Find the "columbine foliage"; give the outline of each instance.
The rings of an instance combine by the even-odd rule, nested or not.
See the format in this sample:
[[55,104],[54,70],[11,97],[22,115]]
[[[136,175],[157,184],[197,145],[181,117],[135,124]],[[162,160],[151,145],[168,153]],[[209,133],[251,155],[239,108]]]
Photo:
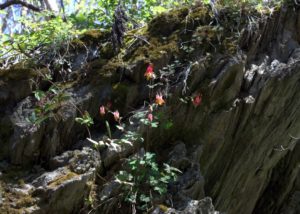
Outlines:
[[94,124],[93,120],[90,115],[87,111],[85,111],[82,116],[83,117],[79,117],[75,118],[75,121],[81,124],[82,125],[88,126],[89,127]]
[[143,156],[139,157],[133,157],[127,160],[125,168],[128,170],[124,171],[120,171],[116,177],[121,183],[123,185],[125,200],[136,206],[140,210],[149,210],[152,206],[153,199],[157,199],[164,195],[167,191],[167,187],[170,182],[175,181],[177,174],[181,172],[177,169],[166,164],[165,163],[163,168],[160,168],[155,159],[155,154],[147,152]]

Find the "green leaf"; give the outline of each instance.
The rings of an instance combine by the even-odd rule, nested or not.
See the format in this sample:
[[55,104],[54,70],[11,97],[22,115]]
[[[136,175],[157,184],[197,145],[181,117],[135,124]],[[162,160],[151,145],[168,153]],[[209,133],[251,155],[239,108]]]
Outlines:
[[168,130],[169,129],[173,127],[173,122],[172,121],[168,121],[165,123],[164,124],[163,128]]
[[75,121],[79,123],[82,123],[83,121],[83,119],[81,118],[77,118],[79,117],[75,118]]
[[184,103],[187,104],[188,103],[186,99],[180,98],[179,100]]
[[46,96],[45,92],[44,92],[40,90],[36,90],[35,92],[34,90],[34,95],[37,100],[39,101],[44,97]]
[[152,122],[151,125],[152,128],[157,128],[158,126],[158,122]]
[[89,127],[90,126],[94,124],[93,119],[92,119],[87,111],[85,111],[82,117],[79,117],[75,118],[75,121],[81,124],[81,125],[85,125]]
[[139,164],[144,165],[145,165],[146,162],[144,160],[140,160]]
[[162,187],[157,186],[153,188],[155,189],[154,190],[160,194],[161,195],[165,193],[166,193],[166,188],[162,188]]
[[165,7],[161,6],[156,6],[152,8],[152,10],[154,14],[154,15],[167,11],[167,9]]
[[124,124],[120,125],[116,125],[116,128],[120,130],[120,131],[124,131],[125,129],[125,124],[123,125]]
[[146,160],[152,160],[155,156],[155,154],[153,153],[146,152],[144,156]]
[[0,10],[0,15],[6,15],[7,13],[8,12],[4,10]]
[[210,0],[203,0],[201,1],[205,4],[210,4]]
[[147,203],[151,201],[150,197],[147,196],[143,194],[140,195],[140,200],[143,202]]

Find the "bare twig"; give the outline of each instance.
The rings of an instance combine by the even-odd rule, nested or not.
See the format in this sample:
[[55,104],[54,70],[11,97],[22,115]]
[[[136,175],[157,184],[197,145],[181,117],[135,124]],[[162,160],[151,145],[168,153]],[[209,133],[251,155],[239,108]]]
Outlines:
[[146,40],[146,38],[145,37],[133,34],[135,35],[132,36],[143,41],[149,45],[151,44]]
[[26,2],[19,0],[12,0],[8,1],[4,2],[6,3],[0,4],[0,10],[1,10],[13,5],[20,5],[36,12],[41,12],[42,10],[42,9]]

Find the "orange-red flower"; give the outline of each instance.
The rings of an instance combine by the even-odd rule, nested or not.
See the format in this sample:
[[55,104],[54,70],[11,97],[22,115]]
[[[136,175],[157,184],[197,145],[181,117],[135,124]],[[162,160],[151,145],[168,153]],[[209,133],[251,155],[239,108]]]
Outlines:
[[201,94],[196,96],[192,99],[192,101],[194,106],[196,107],[200,105],[202,101],[202,95]]
[[120,115],[118,110],[117,110],[113,112],[113,115],[116,122],[117,120],[117,123],[120,119]]
[[154,121],[153,120],[153,114],[151,113],[149,113],[147,117],[150,122]]
[[156,77],[155,73],[154,72],[154,68],[152,63],[151,62],[148,66],[144,75],[145,76],[147,80],[155,79]]
[[155,103],[159,105],[163,105],[165,103],[165,99],[164,101],[162,94],[156,94],[156,98]]
[[102,106],[100,106],[99,111],[100,115],[103,116],[105,115],[105,108],[102,104]]

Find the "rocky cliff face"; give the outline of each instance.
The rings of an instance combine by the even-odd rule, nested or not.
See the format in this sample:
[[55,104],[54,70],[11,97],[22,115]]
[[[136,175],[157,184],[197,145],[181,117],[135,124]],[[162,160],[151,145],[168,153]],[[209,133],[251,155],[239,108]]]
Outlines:
[[[152,61],[156,72],[165,71],[170,73],[163,87],[167,86],[170,96],[161,111],[165,116],[160,120],[161,124],[173,124],[167,128],[162,125],[148,135],[150,150],[156,151],[161,159],[180,169],[183,173],[179,176],[178,181],[170,186],[169,195],[174,206],[165,213],[217,213],[212,204],[221,212],[232,214],[245,213],[300,213],[300,174],[299,170],[300,152],[300,8],[292,3],[265,17],[247,10],[238,13],[228,8],[223,9],[217,18],[212,16],[210,9],[205,7],[183,8],[155,18],[149,26],[129,33],[125,41],[125,49],[117,55],[113,54],[108,34],[92,31],[83,36],[69,57],[72,64],[72,72],[63,76],[63,83],[59,73],[49,73],[64,89],[69,98],[60,104],[47,120],[36,126],[27,121],[36,105],[32,92],[37,89],[47,90],[50,86],[42,80],[40,74],[50,72],[41,65],[28,62],[0,71],[0,192],[0,213],[117,213],[130,213],[126,208],[120,209],[117,196],[120,192],[120,185],[113,179],[123,159],[139,151],[139,144],[120,145],[114,140],[108,142],[103,135],[107,130],[98,115],[99,106],[108,102],[123,115],[129,114],[133,109],[142,109],[148,94],[147,84],[143,75],[148,63]],[[79,115],[78,108],[88,111],[95,120],[95,126],[91,129],[93,140],[103,140],[107,144],[97,152],[86,139],[86,129],[73,121]],[[178,98],[202,94],[202,104],[196,108],[191,104],[182,102]],[[158,207],[153,213],[163,213]],[[116,130],[115,139],[120,135]],[[171,206],[167,199],[164,204]],[[86,63],[81,65],[83,58]],[[80,47],[84,43],[86,48]]]

